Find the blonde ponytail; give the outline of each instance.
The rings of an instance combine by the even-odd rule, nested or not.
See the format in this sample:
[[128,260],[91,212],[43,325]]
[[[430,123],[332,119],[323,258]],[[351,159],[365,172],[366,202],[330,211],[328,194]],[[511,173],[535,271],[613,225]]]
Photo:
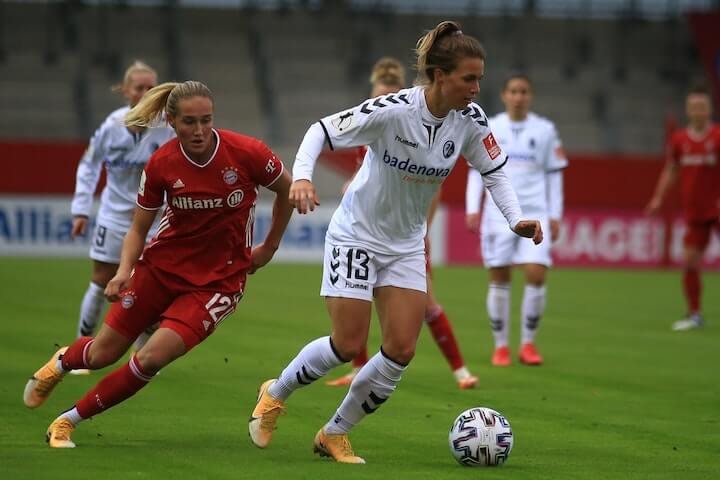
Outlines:
[[128,112],[125,117],[125,125],[129,127],[150,127],[161,117],[163,110],[167,113],[168,117],[176,118],[179,100],[198,96],[208,98],[214,103],[212,94],[208,87],[202,83],[197,81],[187,81],[182,83],[178,83],[170,82],[159,85],[149,90],[142,98],[139,103]]

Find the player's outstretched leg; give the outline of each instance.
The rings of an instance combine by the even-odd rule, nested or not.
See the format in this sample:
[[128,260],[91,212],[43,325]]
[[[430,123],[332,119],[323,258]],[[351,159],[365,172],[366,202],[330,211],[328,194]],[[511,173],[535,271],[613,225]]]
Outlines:
[[60,383],[67,372],[63,370],[60,364],[63,354],[67,351],[68,346],[61,348],[51,357],[49,361],[33,374],[25,386],[23,398],[25,405],[30,408],[37,408],[45,402],[54,388]]

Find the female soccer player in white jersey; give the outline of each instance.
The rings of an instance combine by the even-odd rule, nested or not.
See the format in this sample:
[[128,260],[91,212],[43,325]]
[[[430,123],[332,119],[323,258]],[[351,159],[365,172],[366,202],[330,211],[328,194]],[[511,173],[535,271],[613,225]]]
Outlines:
[[[432,336],[451,368],[456,381],[459,388],[464,389],[474,388],[478,382],[478,377],[471,374],[465,363],[456,340],[452,326],[443,308],[437,301],[433,292],[431,277],[430,246],[429,237],[426,237],[426,252],[427,288],[428,300],[424,317]],[[396,58],[384,57],[377,61],[373,67],[370,78],[371,90],[371,98],[398,92],[405,87],[405,70],[402,64]],[[352,370],[348,373],[325,383],[331,386],[346,386],[350,384],[358,372],[368,362],[368,352],[365,346],[357,356],[352,359]],[[429,230],[436,209],[439,203],[440,191],[433,197],[427,219],[427,226]],[[358,147],[358,169],[361,165],[366,152],[366,147]],[[347,190],[350,180],[345,185],[343,191]]]
[[320,203],[311,180],[314,164],[326,141],[332,149],[369,145],[366,157],[333,216],[327,232],[321,294],[325,299],[332,322],[332,334],[309,342],[276,379],[267,380],[261,385],[257,404],[249,421],[249,433],[255,446],[268,447],[278,417],[291,393],[325,375],[329,370],[353,358],[366,345],[372,305],[374,299],[382,332],[382,347],[358,373],[340,407],[314,437],[315,452],[343,463],[365,463],[361,457],[355,455],[347,438],[350,429],[389,398],[414,354],[427,303],[424,241],[429,204],[461,154],[484,175],[485,182],[514,232],[538,243],[543,239],[539,220],[522,220],[518,200],[502,169],[506,157],[494,141],[484,113],[474,102],[484,70],[484,51],[477,40],[462,33],[457,23],[444,21],[421,38],[417,43],[418,71],[427,77],[424,85],[365,101],[359,106],[327,117],[311,126],[297,152],[289,198],[301,215],[313,210]]
[[489,286],[487,298],[487,308],[495,343],[492,365],[507,366],[512,362],[508,345],[510,310],[511,265],[522,265],[525,275],[525,287],[521,310],[521,342],[519,361],[528,365],[540,365],[544,360],[533,344],[546,303],[545,273],[552,264],[551,251],[552,242],[558,238],[563,207],[563,182],[562,171],[568,164],[553,122],[529,111],[532,98],[532,85],[527,75],[516,73],[506,79],[501,96],[507,110],[489,119],[498,144],[509,155],[505,171],[518,195],[522,210],[525,214],[540,218],[544,229],[550,231],[550,240],[536,245],[505,232],[502,213],[493,199],[486,201],[480,222],[480,207],[483,190],[481,176],[472,170],[469,174],[466,195],[467,226],[475,233],[480,227],[483,260],[489,271]]
[[[175,136],[173,129],[166,126],[154,128],[126,127],[123,120],[128,111],[137,104],[147,91],[157,85],[157,74],[153,68],[137,60],[127,68],[121,85],[114,88],[123,92],[128,105],[112,112],[94,134],[87,149],[78,166],[75,191],[71,207],[73,221],[71,235],[75,237],[85,233],[94,195],[103,165],[106,171],[106,183],[102,195],[89,255],[93,262],[93,269],[90,283],[82,301],[76,337],[93,335],[99,321],[105,302],[103,292],[108,282],[116,273],[120,260],[122,241],[131,224],[140,177],[145,165],[154,151]],[[87,373],[86,369],[72,373]]]

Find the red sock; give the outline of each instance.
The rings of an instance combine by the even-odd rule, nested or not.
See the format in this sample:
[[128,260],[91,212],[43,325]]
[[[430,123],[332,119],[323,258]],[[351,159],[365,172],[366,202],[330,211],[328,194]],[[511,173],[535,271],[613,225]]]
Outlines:
[[683,287],[688,307],[688,313],[691,314],[696,313],[700,311],[700,303],[701,285],[700,274],[698,270],[685,270],[683,277]]
[[464,366],[464,361],[460,352],[450,323],[442,308],[438,305],[436,308],[426,311],[426,315],[425,320],[429,327],[433,338],[453,370],[456,370]]
[[367,346],[365,346],[361,352],[352,360],[352,366],[355,368],[360,368],[365,365],[368,361],[368,353]]
[[152,376],[144,373],[134,354],[128,363],[117,369],[106,376],[92,389],[85,394],[76,404],[77,411],[83,419],[89,418],[129,398],[142,388],[151,380]]
[[93,337],[85,336],[77,339],[68,349],[63,355],[61,361],[63,369],[67,371],[77,369],[88,369],[89,367],[87,361],[87,353],[94,339]]

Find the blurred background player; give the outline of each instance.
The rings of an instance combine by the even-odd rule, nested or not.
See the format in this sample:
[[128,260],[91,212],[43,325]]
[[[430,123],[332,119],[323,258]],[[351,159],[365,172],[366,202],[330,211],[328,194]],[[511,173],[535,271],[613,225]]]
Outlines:
[[674,132],[670,138],[666,151],[667,161],[659,179],[654,193],[646,209],[649,214],[654,214],[659,211],[667,194],[679,175],[686,230],[683,240],[683,290],[687,305],[687,317],[673,323],[672,330],[681,331],[702,327],[704,323],[701,306],[701,293],[702,287],[700,273],[703,256],[707,248],[712,232],[720,233],[720,126],[712,123],[712,99],[708,88],[704,85],[699,84],[691,88],[686,98],[686,113],[688,120],[688,126]]
[[[430,244],[429,236],[426,236],[426,254],[428,304],[425,313],[425,320],[437,345],[450,365],[458,385],[462,389],[474,388],[478,382],[478,378],[470,373],[465,364],[454,334],[453,329],[442,307],[437,301],[433,293],[431,277]],[[406,86],[405,70],[402,64],[397,59],[389,57],[383,57],[374,64],[370,78],[370,82],[372,86],[370,98],[374,98],[384,95],[397,92]],[[327,381],[326,384],[332,386],[345,386],[350,384],[357,373],[368,362],[368,352],[366,346],[352,361],[352,371],[336,379]],[[427,229],[429,233],[440,198],[439,191],[432,200],[427,219]],[[363,146],[358,148],[358,168],[360,167],[367,149]],[[343,186],[343,194],[349,184],[351,180]]]
[[[136,61],[125,70],[122,84],[113,88],[122,92],[129,104],[112,112],[95,132],[78,166],[75,190],[71,208],[73,219],[71,235],[74,237],[85,234],[96,188],[104,165],[106,172],[106,185],[103,189],[89,256],[93,261],[93,269],[90,283],[82,300],[76,338],[93,335],[105,304],[103,292],[108,282],[116,273],[120,259],[123,238],[131,225],[141,173],[150,156],[161,146],[175,136],[173,129],[164,125],[151,128],[124,125],[124,117],[131,108],[135,107],[146,92],[157,85],[157,72],[144,62]],[[140,348],[147,337],[142,333],[135,348]],[[89,373],[85,368],[72,373]],[[150,237],[155,232],[152,227]]]
[[489,285],[487,299],[487,309],[495,343],[492,364],[496,366],[507,366],[511,364],[509,340],[511,269],[513,265],[521,265],[526,276],[521,311],[521,342],[519,361],[528,365],[541,365],[543,360],[534,343],[546,302],[546,273],[552,262],[551,252],[552,242],[558,238],[563,210],[563,170],[568,164],[553,122],[530,111],[533,93],[531,82],[525,74],[515,73],[506,78],[501,95],[506,111],[488,119],[496,141],[509,157],[505,170],[517,194],[523,213],[540,219],[544,230],[550,232],[549,238],[539,245],[508,232],[502,214],[491,197],[486,200],[480,221],[480,207],[484,189],[478,172],[470,170],[466,194],[467,224],[474,233],[480,228],[483,261],[489,272]]
[[[138,207],[124,241],[119,269],[105,289],[105,294],[113,304],[97,337],[83,336],[68,347],[61,348],[27,383],[24,394],[25,405],[33,409],[43,404],[52,390],[69,370],[80,368],[98,369],[112,364],[123,356],[139,333],[159,321],[159,327],[141,349],[132,355],[129,362],[106,376],[71,408],[55,419],[47,430],[49,446],[55,448],[74,448],[71,434],[79,422],[100,413],[129,398],[142,388],[164,367],[206,339],[226,317],[234,311],[243,294],[246,276],[269,262],[277,249],[292,213],[288,197],[290,179],[281,162],[265,144],[255,138],[213,128],[214,104],[210,90],[200,82],[189,81],[182,83],[166,83],[152,89],[127,115],[124,122],[129,126],[148,127],[165,111],[178,139],[167,143],[154,154],[143,171],[137,195]],[[259,185],[276,193],[271,224],[264,242],[252,249],[254,211]],[[165,200],[167,205],[156,236],[143,250],[147,234]]]
[[473,102],[484,74],[484,51],[477,39],[463,34],[457,22],[443,21],[419,39],[416,47],[418,71],[424,75],[422,85],[378,98],[322,119],[309,128],[297,152],[289,198],[300,214],[311,212],[319,202],[312,180],[315,163],[326,141],[331,149],[369,146],[364,161],[333,215],[326,236],[321,290],[332,322],[332,334],[310,341],[289,363],[278,378],[266,380],[260,387],[257,404],[251,415],[248,428],[252,443],[263,449],[270,444],[278,417],[285,409],[285,401],[295,391],[325,376],[331,369],[351,360],[366,346],[374,301],[382,332],[382,348],[359,370],[338,410],[315,435],[313,451],[341,463],[365,464],[364,459],[354,454],[347,434],[367,415],[374,412],[391,397],[413,357],[427,304],[427,288],[424,241],[429,207],[432,200],[461,155],[479,171],[513,231],[540,243],[543,234],[538,220],[522,220],[518,200],[502,168],[506,158],[499,146],[486,142],[492,136],[482,110]]

